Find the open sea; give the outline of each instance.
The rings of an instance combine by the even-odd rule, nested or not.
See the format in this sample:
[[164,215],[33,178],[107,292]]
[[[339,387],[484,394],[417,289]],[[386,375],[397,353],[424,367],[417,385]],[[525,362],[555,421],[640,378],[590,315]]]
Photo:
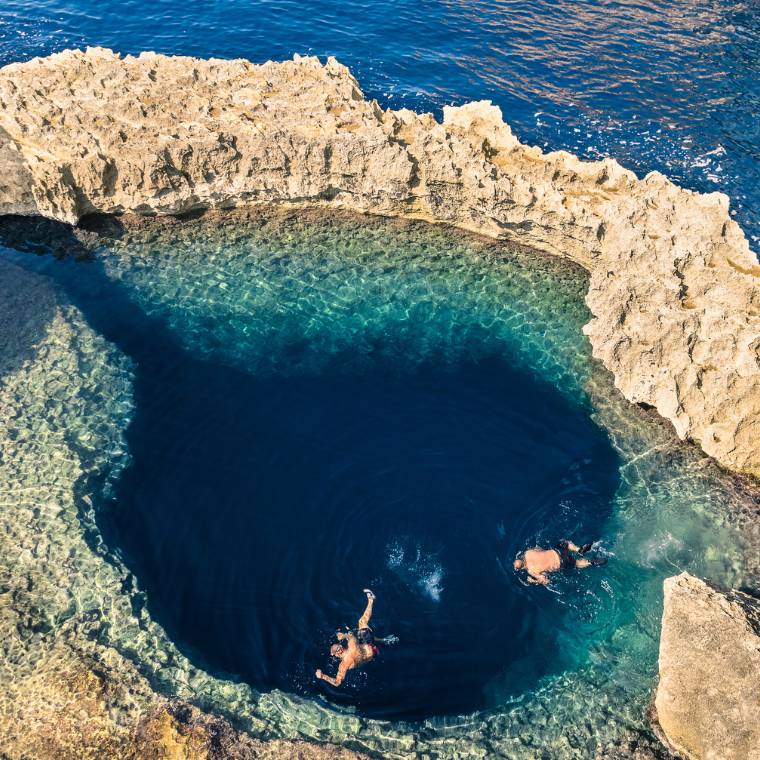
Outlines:
[[207,0],[4,0],[0,5],[0,65],[69,48],[100,44],[127,55],[147,51],[203,57],[244,58],[258,62],[291,58],[293,54],[332,55],[351,68],[368,97],[377,98],[382,106],[439,112],[442,106],[489,98],[498,105],[520,140],[550,149],[566,149],[589,160],[609,155],[641,174],[657,169],[689,189],[726,192],[756,251],[760,244],[760,1],[683,0],[675,3],[646,0],[501,0],[461,2],[450,0],[396,0],[392,2]]

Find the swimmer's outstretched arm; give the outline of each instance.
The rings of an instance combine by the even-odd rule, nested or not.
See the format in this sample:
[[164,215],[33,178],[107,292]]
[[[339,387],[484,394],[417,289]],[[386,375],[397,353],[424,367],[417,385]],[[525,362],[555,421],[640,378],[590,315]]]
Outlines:
[[318,669],[315,674],[317,678],[325,681],[335,687],[339,687],[344,680],[346,674],[349,669],[349,665],[344,661],[342,660],[335,678],[328,676]]
[[542,573],[535,576],[528,574],[526,576],[528,583],[542,585],[549,585],[550,582],[547,576]]

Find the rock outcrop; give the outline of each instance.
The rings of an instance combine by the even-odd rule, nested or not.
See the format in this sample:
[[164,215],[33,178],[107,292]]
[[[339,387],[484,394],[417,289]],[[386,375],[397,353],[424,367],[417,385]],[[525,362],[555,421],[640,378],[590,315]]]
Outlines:
[[655,705],[661,730],[674,750],[691,758],[722,760],[758,760],[760,756],[760,690],[757,683],[760,670],[760,600],[736,591],[722,593],[700,580],[685,573],[665,580],[664,587],[665,597],[659,659],[660,678]]
[[483,102],[446,110],[443,126],[429,115],[384,111],[364,100],[350,73],[331,59],[324,68],[314,58],[257,67],[243,61],[202,61],[151,55],[122,59],[105,50],[88,50],[5,67],[0,78],[6,183],[0,205],[6,213],[41,214],[72,223],[91,211],[165,213],[251,202],[314,201],[380,213],[421,216],[524,242],[579,261],[593,273],[588,300],[595,318],[587,329],[598,357],[613,371],[628,400],[650,404],[673,423],[680,437],[691,438],[728,467],[760,473],[760,301],[757,265],[738,226],[729,218],[727,199],[719,194],[703,196],[682,190],[655,173],[641,181],[612,161],[584,163],[563,152],[546,154],[517,142],[497,109]]
[[[12,703],[0,702],[0,757],[75,760],[110,758],[121,760],[323,760],[366,760],[366,756],[334,745],[282,740],[264,741],[237,730],[224,718],[204,712],[180,700],[170,700],[157,696],[136,667],[113,650],[81,640],[71,630],[53,640],[25,642],[38,657],[34,670],[24,679],[14,672],[14,699]],[[7,616],[10,610],[3,608],[2,613]]]
[[760,476],[760,268],[739,226],[730,218],[727,197],[719,193],[704,195],[681,189],[657,172],[640,179],[611,159],[586,163],[563,151],[548,153],[519,143],[497,109],[487,101],[444,109],[443,124],[428,114],[383,109],[365,98],[350,72],[331,57],[324,66],[314,57],[256,66],[246,61],[203,60],[146,53],[122,58],[108,50],[93,48],[5,66],[0,73],[0,214],[41,215],[71,223],[92,212],[170,214],[211,207],[259,203],[320,203],[366,212],[424,218],[515,241],[577,261],[592,273],[587,301],[594,317],[586,328],[596,356],[613,372],[618,387],[630,401],[652,406],[673,424],[680,438],[692,440],[728,468]]

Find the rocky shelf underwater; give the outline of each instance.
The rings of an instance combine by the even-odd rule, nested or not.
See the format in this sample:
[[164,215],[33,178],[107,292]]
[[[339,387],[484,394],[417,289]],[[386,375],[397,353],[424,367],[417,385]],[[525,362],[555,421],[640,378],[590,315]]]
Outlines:
[[[13,678],[4,679],[6,732],[18,725],[17,748],[29,740],[21,711],[81,698],[62,673],[73,681],[94,670],[102,678],[85,688],[96,719],[81,725],[83,743],[98,745],[98,710],[113,742],[128,741],[139,719],[158,698],[152,689],[225,716],[255,736],[323,741],[395,757],[413,754],[531,757],[539,750],[567,757],[652,743],[647,717],[657,666],[662,579],[682,569],[727,586],[757,586],[759,537],[755,489],[741,477],[726,473],[692,445],[681,443],[657,415],[628,403],[615,389],[610,374],[593,359],[581,329],[589,317],[582,298],[588,276],[562,260],[426,224],[302,211],[261,210],[208,213],[197,219],[94,221],[75,231],[49,222],[8,218],[2,221],[4,330],[3,362],[4,482],[9,483],[4,514],[4,635]],[[577,668],[544,679],[536,689],[477,714],[410,724],[374,721],[321,702],[278,691],[258,694],[245,684],[212,675],[178,649],[152,617],[150,600],[117,551],[102,541],[97,517],[130,457],[124,434],[134,414],[132,361],[94,331],[58,280],[60,267],[71,269],[63,281],[77,279],[77,268],[97,266],[122,287],[139,308],[166,321],[171,332],[197,352],[261,373],[318,374],[331,354],[348,351],[370,362],[372,338],[405,328],[404,343],[387,345],[423,362],[426,354],[499,351],[586,408],[610,439],[621,460],[620,483],[603,536],[614,561],[604,579],[593,578],[564,635],[566,648],[577,652]],[[287,346],[299,338],[291,329],[309,326],[312,346],[299,366],[288,362]],[[419,311],[411,324],[387,304],[396,300]],[[409,296],[399,291],[399,279],[411,281]],[[296,321],[286,316],[295,306],[304,313]],[[92,260],[66,264],[60,256]],[[421,269],[424,278],[412,281],[408,274]],[[549,503],[539,521],[551,520]]]
[[[620,324],[604,306],[620,299],[623,278],[599,273],[609,262],[610,222],[601,227],[578,205],[573,211],[588,239],[541,227],[540,192],[514,180],[510,191],[528,193],[522,221],[494,222],[502,241],[423,221],[391,220],[341,211],[276,205],[286,199],[340,205],[344,190],[305,189],[294,177],[260,208],[205,212],[186,218],[99,217],[72,227],[39,216],[79,223],[83,211],[178,211],[232,203],[230,194],[203,198],[183,185],[202,165],[153,177],[158,210],[138,193],[130,209],[112,171],[97,175],[106,190],[99,201],[87,186],[94,166],[70,166],[55,179],[49,169],[61,157],[31,146],[28,124],[14,137],[6,110],[4,160],[16,173],[4,187],[4,214],[1,223],[0,431],[3,496],[0,565],[0,622],[2,626],[1,749],[11,756],[73,756],[92,746],[92,756],[146,756],[174,745],[208,756],[279,756],[308,750],[281,740],[304,740],[382,756],[481,757],[585,757],[662,753],[650,729],[650,706],[656,684],[663,578],[685,571],[726,588],[760,588],[760,529],[756,480],[721,467],[695,444],[680,440],[712,424],[714,454],[752,472],[756,377],[750,368],[740,377],[709,370],[745,404],[731,411],[736,449],[722,447],[715,421],[690,419],[697,405],[689,390],[669,414],[677,430],[651,407],[671,405],[653,380],[654,396],[638,398],[633,364],[618,341],[607,344],[601,333],[636,318],[637,307],[653,297],[671,344],[649,346],[649,353],[682,355],[669,305],[650,289],[629,292]],[[422,303],[418,333],[406,335],[405,351],[416,357],[443,348],[459,356],[475,345],[497,350],[583,408],[604,431],[620,460],[620,482],[612,504],[604,548],[614,555],[603,585],[595,588],[591,619],[578,621],[567,642],[577,654],[575,668],[547,677],[528,693],[503,699],[474,714],[408,723],[378,720],[279,690],[260,693],[184,654],[156,621],[140,582],[114,547],[103,540],[99,520],[131,458],[125,433],[135,413],[133,360],[94,329],[57,272],[94,263],[146,313],[161,318],[180,343],[251,372],[291,371],[316,373],[331,351],[367,352],[367,338],[399,327],[398,312],[370,307],[372,287],[407,304]],[[708,250],[709,286],[700,289],[701,265],[692,257],[671,279],[689,286],[671,293],[704,338],[714,320],[699,320],[707,298],[738,301],[733,348],[747,350],[737,336],[753,334],[757,321],[752,265],[744,261],[711,267],[719,253]],[[291,367],[271,321],[281,291],[241,296],[251,282],[278,282],[295,282],[304,324],[319,341],[304,366]],[[512,138],[486,119],[478,128],[454,115],[446,150],[469,167],[472,144],[492,161]],[[476,229],[489,214],[480,201],[471,219],[447,218],[457,199],[445,178],[436,197],[431,167],[405,179],[413,189],[425,182],[434,213],[419,198],[408,214]],[[609,198],[638,183],[608,163],[591,171],[573,165],[577,189],[555,188],[558,197],[599,199],[605,184],[618,183]],[[712,234],[752,256],[720,202],[708,202],[679,247]],[[291,65],[341,88],[345,102],[366,106],[336,63],[318,71],[309,63]],[[362,158],[364,195],[343,205],[393,214],[403,202],[390,193],[378,202]],[[407,265],[432,286],[422,293],[398,291],[398,271]],[[401,116],[391,143],[406,151],[415,141],[412,115]],[[665,182],[657,188],[675,204],[664,218],[675,224],[682,192]],[[350,293],[341,292],[340,261],[362,275]],[[562,254],[564,242],[577,246],[571,257],[589,269],[526,246]],[[673,257],[657,255],[650,264],[673,270]],[[342,320],[323,307],[338,294]],[[653,228],[663,217],[651,221],[647,246],[661,245]],[[626,338],[632,349],[646,341],[636,329]],[[363,132],[348,118],[338,134]],[[561,185],[560,169],[549,164],[547,177]],[[723,343],[723,359],[746,355]],[[431,345],[427,320],[438,329],[439,345]],[[583,333],[591,318],[595,355]],[[718,416],[732,400],[713,399]],[[519,154],[529,168],[545,159]],[[268,70],[268,97],[279,97]],[[338,748],[316,747],[313,752],[340,755]],[[238,201],[251,200],[250,191],[239,189]],[[13,91],[13,72],[0,85]],[[731,288],[715,285],[725,273]],[[637,263],[628,255],[621,272]],[[573,158],[560,156],[563,172]],[[624,234],[612,246],[625,249]]]

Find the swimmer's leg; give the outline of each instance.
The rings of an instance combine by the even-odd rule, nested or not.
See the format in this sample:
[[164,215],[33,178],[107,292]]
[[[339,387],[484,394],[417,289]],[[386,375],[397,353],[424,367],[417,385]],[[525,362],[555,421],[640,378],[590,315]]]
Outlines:
[[372,591],[368,589],[364,589],[364,591],[367,596],[367,606],[362,616],[358,622],[358,630],[369,627],[369,622],[372,615],[375,596]]
[[583,569],[594,566],[603,566],[607,564],[607,559],[603,557],[599,558],[583,559],[576,559],[575,564],[576,569]]
[[565,542],[569,550],[574,553],[585,554],[592,548],[592,542],[589,542],[580,547],[575,544],[572,541],[568,540]]

